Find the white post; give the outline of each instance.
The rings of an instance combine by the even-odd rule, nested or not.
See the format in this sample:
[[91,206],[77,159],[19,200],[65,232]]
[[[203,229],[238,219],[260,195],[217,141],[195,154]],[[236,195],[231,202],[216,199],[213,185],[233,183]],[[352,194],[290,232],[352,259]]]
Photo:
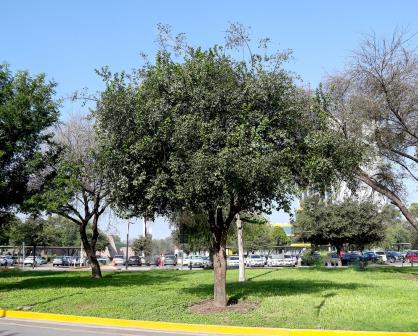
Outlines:
[[22,246],[22,268],[24,268],[25,251],[25,244],[23,241]]
[[239,282],[244,282],[245,280],[245,275],[244,254],[243,244],[242,223],[239,214],[236,214],[237,237],[238,246],[239,262]]

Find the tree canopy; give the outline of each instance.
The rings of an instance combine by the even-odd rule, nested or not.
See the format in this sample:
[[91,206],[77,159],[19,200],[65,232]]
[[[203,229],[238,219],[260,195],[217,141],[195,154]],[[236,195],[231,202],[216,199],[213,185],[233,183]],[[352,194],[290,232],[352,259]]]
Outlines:
[[[327,127],[326,117],[315,106],[311,96],[295,85],[295,78],[281,66],[288,57],[288,53],[277,53],[271,56],[252,54],[250,62],[237,61],[219,45],[206,50],[184,46],[181,60],[172,56],[164,44],[156,56],[154,65],[150,63],[130,74],[111,74],[107,68],[101,72],[106,85],[97,108],[97,117],[111,192],[111,201],[122,211],[150,216],[186,209],[196,213],[204,213],[207,217],[214,256],[215,284],[215,305],[226,305],[225,284],[226,265],[225,250],[228,229],[236,214],[242,211],[252,212],[271,211],[274,207],[287,210],[298,185],[333,179],[343,171],[348,175],[360,152],[336,132],[332,133]],[[237,35],[239,43],[246,43]]]
[[297,211],[296,219],[294,223],[294,227],[295,235],[301,239],[316,245],[326,245],[330,244],[336,248],[339,253],[344,244],[352,244],[363,250],[365,246],[384,240],[385,228],[383,221],[384,217],[375,204],[369,201],[359,201],[348,199],[341,202],[328,204],[316,196],[304,199],[301,209]]
[[6,64],[0,65],[0,231],[7,212],[18,207],[29,197],[40,190],[45,182],[52,174],[48,167],[55,157],[57,149],[51,145],[51,139],[53,135],[49,128],[58,120],[58,103],[54,98],[56,83],[46,80],[45,74],[32,76],[26,71],[12,72]]

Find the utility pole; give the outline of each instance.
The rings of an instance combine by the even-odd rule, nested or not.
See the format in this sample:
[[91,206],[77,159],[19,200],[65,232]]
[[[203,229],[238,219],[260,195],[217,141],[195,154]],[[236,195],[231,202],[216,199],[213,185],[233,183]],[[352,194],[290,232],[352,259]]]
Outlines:
[[241,221],[239,213],[236,216],[237,237],[238,246],[239,264],[239,282],[245,282],[245,273],[244,256],[242,228],[242,221]]

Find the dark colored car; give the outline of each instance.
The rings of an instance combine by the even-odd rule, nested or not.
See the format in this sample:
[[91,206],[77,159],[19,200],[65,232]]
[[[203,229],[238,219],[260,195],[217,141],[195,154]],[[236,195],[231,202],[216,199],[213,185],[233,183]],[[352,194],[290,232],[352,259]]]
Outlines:
[[369,261],[374,262],[378,261],[380,258],[375,252],[369,251],[368,252],[364,252],[362,255],[362,259],[365,261]]
[[142,262],[141,257],[137,256],[130,256],[128,259],[128,266],[142,266]]
[[341,262],[343,266],[346,266],[358,263],[364,260],[361,255],[352,253],[345,253],[341,258]]
[[391,263],[393,263],[397,261],[402,261],[403,259],[403,258],[402,254],[396,251],[385,251],[386,257],[387,255],[387,260]]
[[418,262],[418,251],[411,251],[407,252],[405,259],[409,262],[411,263],[415,263]]

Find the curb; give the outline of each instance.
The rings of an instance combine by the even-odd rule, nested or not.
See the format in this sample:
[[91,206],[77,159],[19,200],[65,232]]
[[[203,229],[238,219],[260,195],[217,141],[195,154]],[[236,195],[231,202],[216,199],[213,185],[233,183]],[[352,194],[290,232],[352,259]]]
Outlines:
[[418,336],[418,332],[390,332],[368,331],[330,330],[298,329],[272,328],[208,325],[164,322],[131,320],[106,318],[83,316],[68,315],[58,314],[21,311],[5,310],[0,309],[0,317],[37,320],[53,322],[59,322],[83,324],[87,324],[101,326],[123,328],[132,328],[156,330],[170,332],[178,332],[235,335],[297,336],[356,336],[360,335],[365,336],[375,336],[379,335],[398,336]]

